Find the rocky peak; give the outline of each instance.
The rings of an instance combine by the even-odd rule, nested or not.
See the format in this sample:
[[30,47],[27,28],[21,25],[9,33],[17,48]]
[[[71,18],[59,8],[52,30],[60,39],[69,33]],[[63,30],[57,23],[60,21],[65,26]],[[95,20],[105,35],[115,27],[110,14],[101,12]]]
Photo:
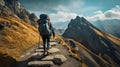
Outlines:
[[37,16],[33,13],[32,12],[29,16],[29,20],[30,18],[31,20],[32,25],[36,26],[35,22],[38,20]]
[[[75,19],[71,19],[70,23],[68,24],[68,28],[73,27],[81,27],[81,25],[84,26],[82,25],[86,25],[90,23],[83,17],[81,17],[77,16]],[[72,25],[72,26],[71,27],[71,25]]]
[[[120,51],[116,49],[119,49],[115,47],[111,47],[114,46],[115,46],[117,45],[113,42],[107,37],[106,36],[108,35],[94,26],[84,18],[83,17],[79,18],[81,17],[76,17],[76,18],[71,20],[69,24],[67,29],[65,31],[63,35],[63,37],[73,39],[81,43],[86,47],[92,51],[93,53],[98,54],[105,54],[109,56],[113,60],[117,63],[120,62],[120,58],[119,60],[117,53],[114,52],[115,49],[118,53]],[[95,30],[99,31],[100,34],[104,36],[102,36],[98,35]]]
[[[0,10],[1,8],[0,12],[7,15],[15,17],[19,18],[18,17],[26,22],[31,24],[35,26],[36,26],[35,23],[36,19],[38,19],[36,15],[35,17],[35,14],[32,13],[31,15],[23,6],[23,4],[22,6],[18,0],[0,0]],[[32,19],[31,17],[32,15]]]

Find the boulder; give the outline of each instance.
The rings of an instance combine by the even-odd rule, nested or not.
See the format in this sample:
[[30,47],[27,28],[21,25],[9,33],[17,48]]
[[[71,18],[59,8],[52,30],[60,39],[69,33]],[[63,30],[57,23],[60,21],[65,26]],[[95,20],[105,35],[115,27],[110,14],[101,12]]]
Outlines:
[[59,43],[55,42],[51,42],[50,45],[53,46],[57,45]]
[[50,48],[48,52],[51,53],[56,53],[61,51],[57,48],[51,48],[51,50]]
[[46,57],[41,60],[53,60],[54,58],[54,56],[46,56]]
[[60,65],[68,59],[62,55],[55,55],[53,60],[54,64],[59,65]]
[[51,61],[32,61],[28,63],[28,67],[49,67],[53,65],[53,62]]

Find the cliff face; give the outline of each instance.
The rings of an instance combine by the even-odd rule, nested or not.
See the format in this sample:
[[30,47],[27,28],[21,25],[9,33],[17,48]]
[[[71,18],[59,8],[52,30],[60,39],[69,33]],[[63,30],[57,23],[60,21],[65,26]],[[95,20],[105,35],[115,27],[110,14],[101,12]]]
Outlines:
[[[66,30],[63,35],[63,37],[68,38],[69,38],[73,39],[77,41],[86,47],[95,54],[97,55],[101,55],[101,58],[105,60],[107,58],[102,57],[105,55],[108,56],[106,57],[110,59],[105,61],[109,62],[111,62],[109,63],[116,67],[116,64],[120,64],[119,61],[120,63],[119,55],[120,57],[120,51],[119,53],[120,45],[120,39],[113,36],[107,33],[105,33],[102,31],[98,29],[86,20],[85,18],[77,16],[76,19],[72,19],[69,24],[67,29]],[[99,64],[101,62],[97,61],[95,62]]]
[[28,23],[32,24],[32,25],[36,26],[35,22],[36,22],[38,18],[34,15],[36,14],[31,13],[31,14],[22,6],[18,0],[1,0],[0,3],[0,10],[1,14],[4,14],[9,15],[15,17],[17,17],[23,20]]

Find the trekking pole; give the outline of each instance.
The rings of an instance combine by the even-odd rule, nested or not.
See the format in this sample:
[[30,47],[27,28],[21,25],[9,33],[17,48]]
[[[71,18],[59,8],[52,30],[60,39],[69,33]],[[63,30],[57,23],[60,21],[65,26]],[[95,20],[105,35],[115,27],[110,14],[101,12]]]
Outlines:
[[39,35],[39,39],[38,50],[40,47],[40,33]]

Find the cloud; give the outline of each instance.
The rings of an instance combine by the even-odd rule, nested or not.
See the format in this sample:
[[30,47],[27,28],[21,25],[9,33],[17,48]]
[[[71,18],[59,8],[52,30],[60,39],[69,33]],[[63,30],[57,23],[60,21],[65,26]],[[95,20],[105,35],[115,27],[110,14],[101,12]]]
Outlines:
[[77,9],[86,4],[85,3],[83,0],[74,0],[76,1],[72,0],[71,0],[69,4],[67,5],[71,6],[69,7],[73,9],[73,8]]
[[120,6],[117,5],[116,7],[111,9],[112,10],[109,10],[104,13],[106,17],[111,18],[120,18]]
[[64,6],[62,5],[58,5],[57,7],[53,8],[54,10],[58,11],[62,11],[69,12],[70,10]]
[[103,12],[100,10],[95,12],[95,15],[90,17],[86,17],[89,21],[94,22],[98,20],[102,20],[113,19],[120,19],[120,6],[118,5],[115,6],[115,7],[111,9],[104,12]]
[[60,11],[56,12],[58,13],[54,13],[50,14],[51,20],[53,22],[65,22],[76,17],[78,15],[75,13],[71,13]]

